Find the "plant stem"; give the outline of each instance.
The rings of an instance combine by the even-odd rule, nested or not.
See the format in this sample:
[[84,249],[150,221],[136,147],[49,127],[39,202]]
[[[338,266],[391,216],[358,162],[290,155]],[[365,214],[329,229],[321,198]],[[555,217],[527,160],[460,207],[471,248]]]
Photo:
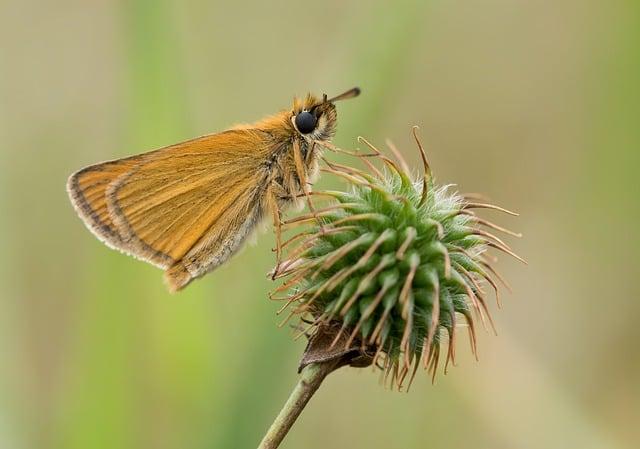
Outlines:
[[337,368],[337,364],[336,360],[332,360],[323,362],[313,363],[305,367],[300,375],[300,379],[280,412],[267,432],[257,449],[274,449],[278,447],[291,428],[294,423],[313,395],[317,390],[326,376]]

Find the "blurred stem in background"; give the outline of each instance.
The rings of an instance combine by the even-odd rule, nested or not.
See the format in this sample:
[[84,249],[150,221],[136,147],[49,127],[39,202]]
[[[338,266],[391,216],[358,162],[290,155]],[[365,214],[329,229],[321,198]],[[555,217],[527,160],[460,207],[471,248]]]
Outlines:
[[188,110],[184,93],[183,65],[175,28],[176,21],[172,16],[171,0],[136,0],[125,3],[124,19],[130,44],[128,50],[130,73],[129,103],[132,107],[129,123],[132,148],[153,148],[184,137],[189,129]]
[[[384,122],[387,105],[393,102],[393,96],[398,94],[398,87],[407,77],[417,43],[415,36],[420,33],[423,19],[430,1],[418,0],[402,0],[395,2],[379,0],[367,3],[367,8],[359,8],[352,12],[351,20],[343,24],[344,28],[348,30],[357,29],[361,32],[348,34],[350,40],[344,43],[348,50],[347,73],[339,74],[339,79],[349,79],[363,88],[363,94],[359,99],[359,114],[349,117],[341,117],[339,133],[352,139],[359,135],[366,134],[372,137],[372,132],[380,127]],[[347,145],[351,147],[356,140],[351,140]],[[323,71],[330,71],[327,67]]]
[[[153,321],[158,319],[168,298],[161,293],[160,275],[155,271],[135,266],[115,253],[104,254],[105,247],[94,247],[96,252],[85,293],[88,297],[84,303],[78,333],[87,338],[79,340],[75,358],[79,365],[80,378],[72,379],[66,393],[70,398],[60,427],[62,447],[83,449],[152,447],[155,430],[149,432],[145,420],[151,414],[144,399],[160,380],[138,378],[135,373],[150,372],[162,376],[161,366],[144,370],[144,364],[155,364],[154,354],[142,354],[137,350],[152,341],[146,334],[154,329]],[[126,84],[124,103],[130,106],[123,119],[127,136],[125,147],[113,150],[128,153],[146,150],[183,138],[188,130],[187,109],[183,94],[182,69],[168,0],[135,0],[122,3],[121,15],[125,35],[127,64],[123,79]],[[195,345],[201,339],[203,322],[180,322],[181,315],[176,315],[172,324],[163,330],[168,333],[181,332],[181,339]],[[209,348],[205,341],[201,347],[186,348],[181,356],[205,357]],[[144,286],[157,285],[157,289],[149,291]]]

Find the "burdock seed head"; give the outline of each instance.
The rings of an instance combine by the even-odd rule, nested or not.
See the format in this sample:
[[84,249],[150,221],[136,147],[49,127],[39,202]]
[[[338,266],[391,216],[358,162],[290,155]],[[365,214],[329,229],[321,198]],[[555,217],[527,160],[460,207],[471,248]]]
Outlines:
[[350,153],[333,147],[329,148],[356,157],[369,168],[364,170],[325,161],[327,167],[322,170],[344,179],[350,186],[348,191],[314,191],[314,197],[329,197],[331,202],[327,207],[315,207],[307,214],[292,219],[287,222],[297,233],[283,245],[289,255],[276,269],[276,276],[286,280],[276,291],[291,309],[290,316],[298,315],[305,324],[300,333],[309,335],[310,343],[302,364],[338,357],[343,357],[343,364],[365,366],[374,363],[383,370],[384,377],[400,389],[411,371],[410,382],[420,364],[435,376],[444,341],[447,342],[445,369],[450,361],[455,363],[456,329],[465,321],[468,328],[472,352],[476,354],[475,317],[492,326],[484,287],[490,287],[497,299],[499,277],[486,250],[493,248],[520,259],[494,231],[517,235],[477,216],[473,210],[487,208],[517,215],[502,208],[468,198],[434,182],[423,148],[414,128],[413,132],[424,166],[424,172],[418,181],[412,180],[407,166],[396,149],[389,145],[398,162],[390,159],[364,139],[360,139],[373,153]]

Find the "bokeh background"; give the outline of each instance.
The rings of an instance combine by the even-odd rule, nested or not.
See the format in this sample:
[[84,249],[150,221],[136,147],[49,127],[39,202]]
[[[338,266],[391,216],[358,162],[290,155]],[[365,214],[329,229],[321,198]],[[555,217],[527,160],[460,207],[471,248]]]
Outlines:
[[69,204],[64,187],[68,174],[87,164],[132,154],[255,119],[289,106],[293,95],[308,92],[335,94],[356,84],[364,89],[360,99],[340,104],[337,145],[353,148],[360,133],[379,143],[391,137],[414,164],[419,162],[409,136],[410,125],[420,124],[434,170],[442,182],[457,183],[461,191],[482,191],[499,204],[521,211],[521,218],[495,218],[526,236],[512,245],[530,262],[527,268],[503,257],[498,265],[515,289],[494,316],[500,336],[481,334],[479,364],[461,344],[459,366],[432,384],[419,375],[408,395],[380,388],[377,374],[345,368],[329,377],[282,446],[286,448],[631,448],[640,446],[640,390],[638,254],[640,135],[640,3],[634,0],[411,1],[223,2],[204,0],[2,1],[0,5],[0,445],[1,449],[254,448],[296,381],[296,367],[304,342],[292,342],[289,330],[276,328],[278,305],[266,299],[271,285],[264,275],[272,264],[273,233],[265,233],[230,263],[174,297],[165,291],[159,270],[103,247],[84,227]]

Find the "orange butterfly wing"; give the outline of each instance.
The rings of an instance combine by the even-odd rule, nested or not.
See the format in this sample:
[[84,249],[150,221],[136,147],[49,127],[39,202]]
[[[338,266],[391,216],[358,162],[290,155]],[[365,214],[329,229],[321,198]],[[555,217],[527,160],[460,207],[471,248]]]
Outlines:
[[259,130],[246,128],[232,130],[202,137],[137,156],[95,165],[79,171],[69,178],[68,189],[74,206],[91,231],[110,246],[167,270],[167,277],[172,289],[182,288],[192,279],[209,271],[225,261],[240,245],[262,215],[265,205],[264,197],[268,183],[269,172],[266,163],[276,147],[270,134]]

